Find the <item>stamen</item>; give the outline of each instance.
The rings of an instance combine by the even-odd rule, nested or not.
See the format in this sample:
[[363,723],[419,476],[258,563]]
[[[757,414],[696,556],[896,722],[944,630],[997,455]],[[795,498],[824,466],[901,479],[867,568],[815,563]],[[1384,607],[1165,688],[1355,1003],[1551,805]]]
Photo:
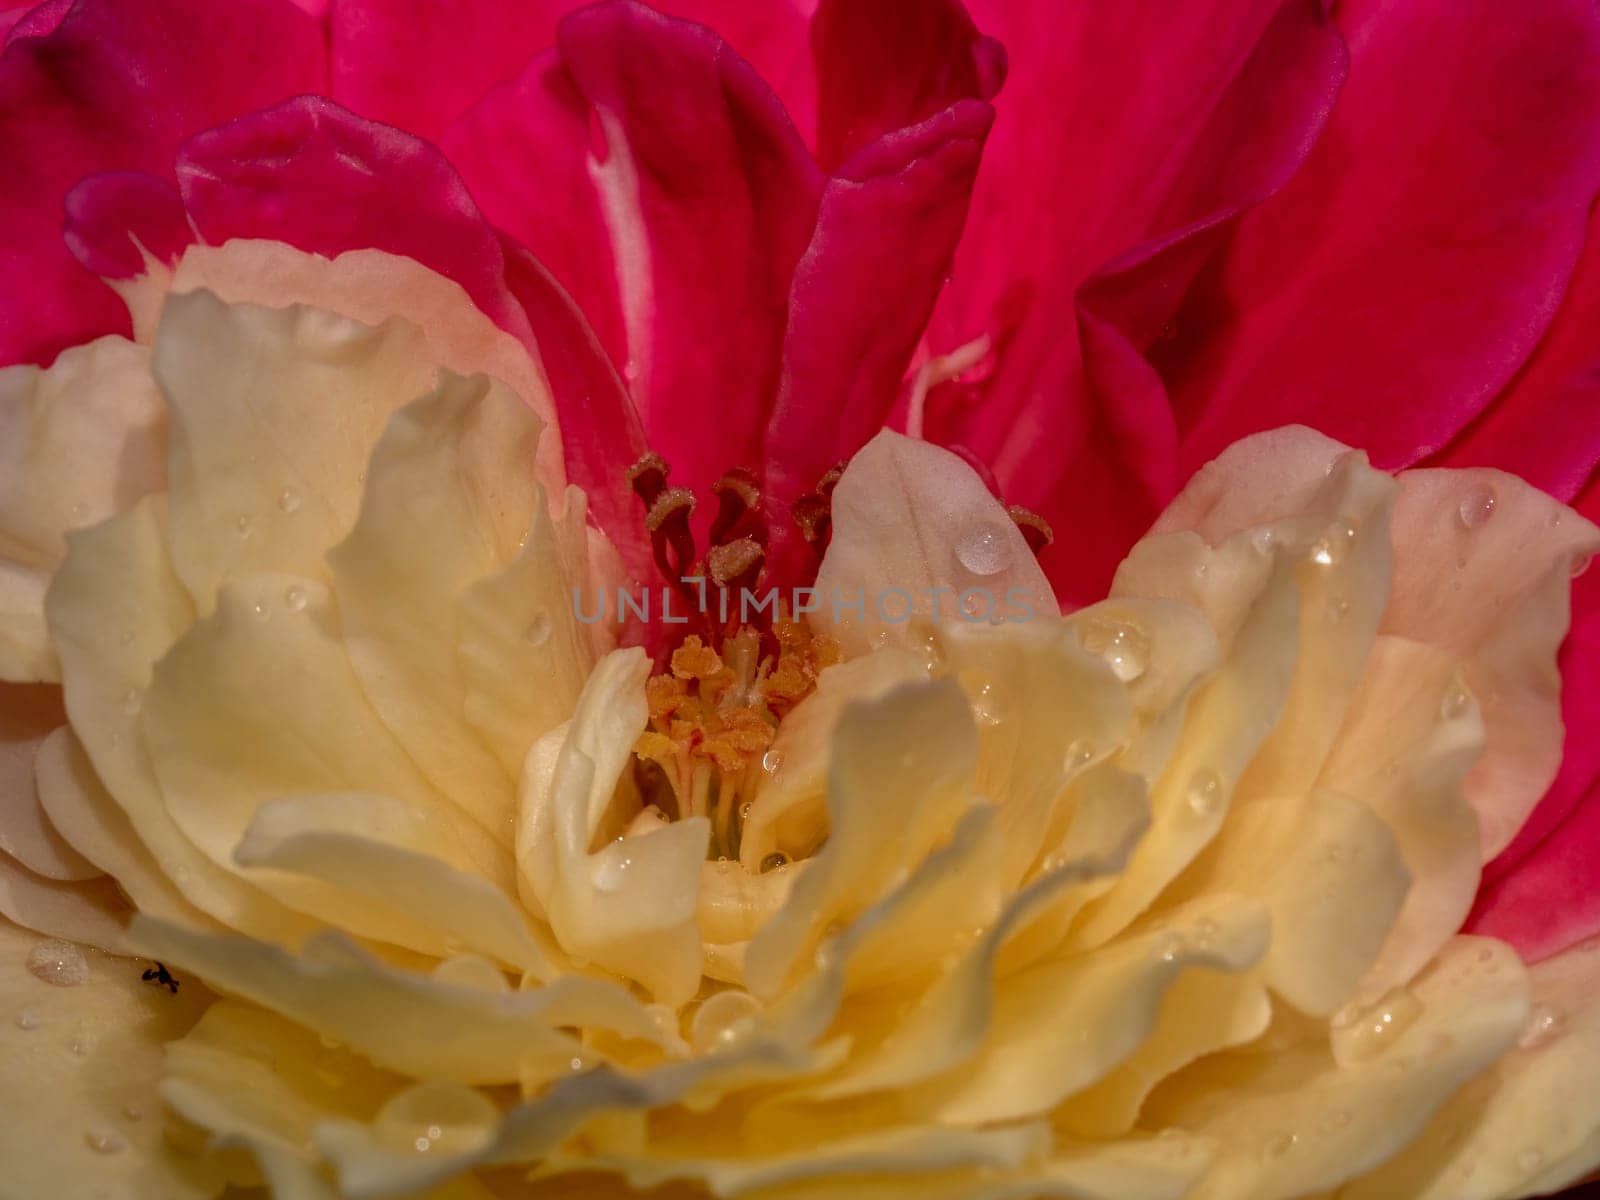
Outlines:
[[803,538],[821,554],[826,549],[831,532],[831,496],[844,470],[845,464],[841,463],[831,468],[821,477],[813,491],[798,498],[791,507],[791,515],[799,527]]
[[627,477],[630,487],[641,499],[648,509],[666,487],[670,468],[659,455],[649,451],[627,470]]
[[[690,521],[696,501],[689,489],[670,487],[661,491],[649,508],[646,518],[646,529],[650,533],[655,560],[666,579],[675,585],[685,576],[691,575],[695,557],[694,541]],[[676,561],[669,559],[669,548]]]
[[765,545],[768,535],[766,526],[761,514],[761,490],[753,473],[743,468],[735,468],[725,473],[711,488],[719,499],[719,510],[710,528],[710,539],[713,545],[721,545],[740,537],[752,537]]
[[1021,531],[1031,551],[1036,555],[1053,542],[1054,538],[1053,531],[1048,523],[1041,517],[1029,510],[1018,505],[1012,505],[1007,508],[1008,514]]

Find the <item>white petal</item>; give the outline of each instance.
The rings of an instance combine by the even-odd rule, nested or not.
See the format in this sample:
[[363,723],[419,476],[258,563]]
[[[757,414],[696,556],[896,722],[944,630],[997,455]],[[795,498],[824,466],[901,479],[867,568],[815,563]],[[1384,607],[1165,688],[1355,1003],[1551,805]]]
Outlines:
[[[1020,621],[1059,615],[1053,592],[1015,523],[971,468],[958,456],[935,445],[885,430],[876,435],[850,462],[831,495],[833,532],[816,577],[819,606],[811,619],[834,634],[849,654],[861,654],[886,639],[901,643],[911,636],[915,622],[931,622],[936,615],[965,620],[961,596],[971,588],[991,615]],[[859,599],[865,608],[859,617],[843,611]]]

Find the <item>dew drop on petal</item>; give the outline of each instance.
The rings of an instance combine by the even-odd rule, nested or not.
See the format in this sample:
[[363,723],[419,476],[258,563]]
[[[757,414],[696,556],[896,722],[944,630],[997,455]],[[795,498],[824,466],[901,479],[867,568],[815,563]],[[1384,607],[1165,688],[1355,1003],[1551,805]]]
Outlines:
[[291,489],[286,489],[281,493],[278,503],[280,511],[287,515],[292,514],[299,509],[301,502],[300,495]]
[[1416,1021],[1423,1011],[1422,1003],[1407,988],[1394,988],[1369,1006],[1349,1006],[1335,1014],[1332,1024],[1332,1036],[1336,1058],[1345,1062],[1357,1062],[1369,1059],[1383,1052]]
[[1068,746],[1065,754],[1064,765],[1069,770],[1075,770],[1092,760],[1095,752],[1093,747],[1086,739],[1075,739]]
[[781,852],[774,852],[767,855],[761,860],[760,867],[761,874],[784,868],[790,861],[787,855]]
[[1250,538],[1252,547],[1259,555],[1266,556],[1271,554],[1276,544],[1276,536],[1270,528],[1258,528],[1251,533]]
[[100,1129],[91,1129],[86,1132],[85,1141],[91,1149],[98,1153],[107,1155],[114,1154],[124,1149],[126,1144],[121,1135],[113,1131]]
[[1186,800],[1191,811],[1200,816],[1208,817],[1215,814],[1222,801],[1222,781],[1217,772],[1209,768],[1201,768],[1192,775],[1186,789]]
[[253,521],[251,517],[247,515],[240,515],[235,522],[235,527],[239,537],[242,539],[249,537],[253,529]]
[[1544,1153],[1536,1147],[1529,1147],[1522,1150],[1517,1156],[1517,1167],[1522,1173],[1531,1174],[1543,1166],[1545,1159]]
[[1526,1050],[1532,1050],[1548,1043],[1560,1032],[1561,1026],[1560,1014],[1547,1004],[1537,1004],[1531,1011],[1528,1022],[1517,1043],[1519,1048]]
[[1337,560],[1337,551],[1334,543],[1326,537],[1317,540],[1313,545],[1310,552],[1310,557],[1313,562],[1326,566],[1331,565]]
[[609,854],[601,858],[595,866],[594,875],[594,885],[604,892],[617,892],[623,887],[632,864],[632,857]]
[[1294,1133],[1281,1131],[1269,1135],[1262,1148],[1263,1156],[1269,1160],[1281,1158],[1289,1152],[1296,1144],[1299,1138]]
[[413,1086],[391,1097],[373,1118],[373,1129],[379,1140],[390,1147],[451,1155],[478,1150],[490,1140],[499,1121],[499,1111],[492,1102],[475,1089],[451,1082],[435,1081]]
[[1445,720],[1456,720],[1467,714],[1471,707],[1471,695],[1466,689],[1457,684],[1452,686],[1442,698],[1440,706],[1440,717]]
[[284,592],[284,601],[286,608],[294,612],[304,611],[308,603],[308,594],[305,588],[299,585],[292,585]]
[[779,750],[769,749],[763,756],[761,762],[763,770],[770,774],[775,774],[781,766],[783,761],[783,755]]
[[525,636],[528,643],[534,646],[543,645],[550,637],[552,625],[549,613],[545,611],[540,611],[533,616],[526,631]]
[[732,1044],[755,1026],[755,1020],[760,1011],[760,1005],[747,992],[737,988],[731,988],[709,997],[699,1005],[690,1023],[690,1041],[697,1051],[706,1052]]
[[1351,1113],[1344,1109],[1333,1109],[1323,1117],[1320,1128],[1325,1133],[1333,1133],[1343,1129],[1349,1125],[1352,1119]]
[[1479,484],[1470,489],[1460,501],[1457,512],[1458,519],[1462,527],[1470,530],[1483,526],[1492,516],[1498,503],[1498,498],[1493,488],[1486,484]]
[[138,689],[130,688],[122,695],[121,710],[125,716],[135,716],[140,712],[142,705],[142,696]]
[[15,1016],[15,1023],[18,1028],[25,1031],[30,1031],[39,1027],[39,1019],[33,1012],[24,1010]]
[[999,573],[1010,564],[1011,544],[1008,531],[996,523],[982,522],[967,527],[958,536],[953,550],[960,566],[973,575],[988,577]]
[[1130,621],[1105,618],[1095,618],[1088,621],[1080,633],[1080,642],[1085,650],[1105,660],[1119,680],[1125,683],[1131,682],[1143,675],[1148,666],[1150,646],[1148,637],[1139,626]]
[[33,946],[27,960],[27,969],[38,979],[53,986],[66,987],[80,985],[88,979],[89,972],[87,961],[81,949],[73,943],[58,939],[48,939]]

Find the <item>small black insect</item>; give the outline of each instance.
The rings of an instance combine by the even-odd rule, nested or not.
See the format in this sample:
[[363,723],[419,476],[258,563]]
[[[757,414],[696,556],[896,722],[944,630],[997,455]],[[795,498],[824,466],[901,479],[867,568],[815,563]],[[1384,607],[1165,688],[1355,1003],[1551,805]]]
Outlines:
[[167,987],[171,994],[176,994],[179,989],[180,983],[161,962],[157,962],[153,968],[145,970],[141,977],[143,981],[152,982],[158,985]]

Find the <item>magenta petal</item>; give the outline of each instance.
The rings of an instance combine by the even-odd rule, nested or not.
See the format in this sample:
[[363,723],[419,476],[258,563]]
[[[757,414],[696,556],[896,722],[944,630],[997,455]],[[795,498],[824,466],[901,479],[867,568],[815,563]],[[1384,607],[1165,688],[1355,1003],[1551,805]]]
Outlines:
[[776,385],[790,277],[812,231],[822,179],[779,103],[753,70],[708,29],[663,16],[637,3],[600,4],[568,16],[559,29],[559,58],[542,58],[467,113],[445,143],[493,220],[528,245],[579,303],[627,379],[651,445],[673,465],[673,481],[702,491],[732,466],[758,466],[763,431]]
[[994,111],[985,103],[968,99],[916,127],[883,137],[852,158],[825,187],[812,241],[795,271],[784,343],[782,383],[766,435],[765,478],[775,540],[768,560],[781,578],[799,554],[786,513],[789,501],[815,487],[823,473],[866,443],[886,421],[906,367],[946,277],[966,215],[969,194]]
[[193,239],[183,204],[174,186],[165,179],[142,172],[111,172],[91,176],[75,186],[66,198],[64,236],[70,251],[87,270],[106,279],[120,279],[141,275],[146,269],[145,254],[170,266]]
[[991,338],[993,370],[983,381],[945,384],[929,393],[924,428],[930,439],[969,446],[991,463],[1008,500],[1038,511],[1054,526],[1058,541],[1040,559],[1063,596],[1082,603],[1102,596],[1117,563],[1178,486],[1177,431],[1159,378],[1147,359],[1196,272],[1241,212],[1274,192],[1298,167],[1321,128],[1343,76],[1344,50],[1317,0],[1241,5],[1130,3],[1060,7],[1047,15],[998,3],[975,3],[979,24],[1005,39],[1012,63],[951,284],[929,334],[941,353],[983,334]]
[[1380,467],[1407,465],[1448,443],[1513,376],[1544,330],[1578,254],[1600,176],[1600,15],[1588,0],[1507,5],[1497,0],[1356,0],[1340,5],[1338,17],[1351,45],[1350,77],[1322,140],[1289,186],[1242,222],[1218,270],[1185,306],[1169,374],[1184,440],[1184,467],[1197,466],[1246,431],[1300,421],[1368,450]]
[[507,283],[526,313],[553,396],[561,428],[568,481],[585,489],[590,519],[609,535],[634,579],[647,579],[653,572],[650,543],[636,499],[630,489],[624,472],[647,451],[642,427],[619,377],[580,310],[543,265],[526,250],[506,240]]
[[820,84],[817,142],[818,158],[826,168],[836,166],[879,137],[919,123],[964,99],[992,100],[1005,78],[1006,52],[996,40],[981,36],[959,0],[889,0],[866,4],[855,0],[822,0],[813,19],[811,33]]
[[74,260],[61,238],[63,199],[85,175],[114,170],[145,170],[165,175],[179,143],[193,132],[325,83],[325,57],[320,31],[303,13],[277,0],[81,0],[63,15],[48,6],[23,16],[0,56],[0,220],[7,232],[0,254],[0,362],[47,361],[62,347],[129,326],[122,302]]
[[53,31],[71,9],[75,0],[43,0],[42,3],[22,5],[0,11],[0,47],[14,39],[26,37],[42,37]]
[[371,248],[408,256],[461,284],[477,306],[511,334],[527,336],[527,320],[505,286],[505,264],[498,236],[476,207],[457,173],[434,146],[399,130],[362,119],[324,98],[307,95],[191,138],[178,157],[177,174],[189,215],[202,239],[215,245],[231,238],[271,238],[329,258],[350,249]]

